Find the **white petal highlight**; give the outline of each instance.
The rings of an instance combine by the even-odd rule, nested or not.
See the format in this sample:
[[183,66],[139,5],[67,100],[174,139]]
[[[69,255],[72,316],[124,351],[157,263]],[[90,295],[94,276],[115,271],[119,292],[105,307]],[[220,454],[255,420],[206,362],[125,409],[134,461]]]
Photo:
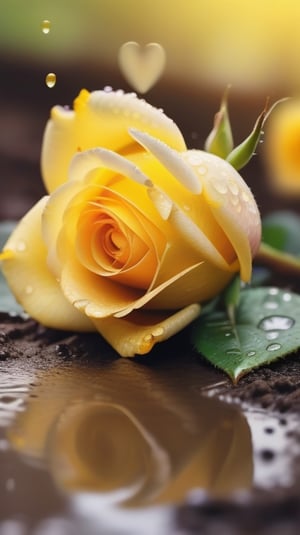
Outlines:
[[115,172],[123,175],[142,185],[151,186],[152,184],[151,180],[134,164],[124,157],[112,151],[101,148],[94,148],[75,155],[70,163],[69,176],[71,180],[82,180],[92,171],[98,168],[103,167],[107,168]]
[[179,153],[160,140],[153,137],[145,132],[141,132],[132,128],[129,131],[133,138],[136,140],[145,148],[156,157],[163,166],[185,187],[194,194],[200,194],[202,189],[201,181],[198,175],[194,171],[192,167],[186,163]]
[[166,340],[184,328],[197,318],[200,314],[201,308],[199,304],[192,304],[171,315],[167,313],[157,314],[145,311],[136,311],[125,318],[116,318],[112,317],[100,319],[94,319],[93,321],[97,329],[112,347],[123,357],[131,357],[148,353],[156,343]]

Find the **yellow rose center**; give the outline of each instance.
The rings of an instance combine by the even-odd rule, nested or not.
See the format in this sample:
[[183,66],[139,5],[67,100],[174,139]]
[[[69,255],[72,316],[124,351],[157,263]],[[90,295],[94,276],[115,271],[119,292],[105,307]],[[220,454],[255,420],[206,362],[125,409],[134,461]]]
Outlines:
[[103,188],[99,196],[85,205],[78,219],[76,241],[76,248],[77,256],[81,264],[94,273],[105,277],[109,277],[120,283],[142,289],[148,289],[157,273],[165,246],[165,240],[159,229],[139,211],[136,207],[108,188]]

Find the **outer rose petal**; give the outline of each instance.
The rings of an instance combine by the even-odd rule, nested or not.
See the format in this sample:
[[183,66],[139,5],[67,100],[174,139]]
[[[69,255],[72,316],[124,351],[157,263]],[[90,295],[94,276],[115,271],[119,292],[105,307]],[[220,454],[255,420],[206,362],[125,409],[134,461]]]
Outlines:
[[171,147],[179,151],[187,150],[181,133],[175,123],[162,112],[144,101],[137,99],[134,94],[126,94],[119,92],[97,91],[90,93],[84,89],[74,102],[75,112],[59,106],[53,107],[44,135],[41,159],[42,173],[47,190],[51,192],[66,181],[69,165],[72,158],[77,152],[96,147],[108,148],[123,154],[140,150],[140,146],[133,140],[128,131],[129,127],[144,130],[166,143]]
[[199,304],[192,304],[170,316],[167,312],[153,313],[143,310],[134,312],[124,318],[116,318],[112,317],[97,319],[92,319],[97,329],[113,348],[123,357],[132,357],[138,354],[145,354],[149,352],[156,342],[160,342],[166,340],[184,328],[197,318],[200,314],[201,308]]
[[203,193],[210,208],[212,213],[234,248],[240,264],[240,273],[243,281],[248,282],[251,276],[252,262],[252,258],[255,254],[259,246],[261,235],[261,221],[257,206],[251,191],[237,171],[226,161],[214,155],[202,151],[192,150],[184,154],[185,159],[198,169],[202,177],[203,183]]
[[2,269],[9,285],[16,298],[30,316],[48,327],[84,331],[93,331],[94,328],[90,320],[73,307],[62,294],[60,287],[54,276],[49,271],[46,263],[47,251],[41,236],[41,219],[43,210],[48,198],[44,197],[25,215],[9,238],[3,251],[11,251],[11,255],[4,259]]

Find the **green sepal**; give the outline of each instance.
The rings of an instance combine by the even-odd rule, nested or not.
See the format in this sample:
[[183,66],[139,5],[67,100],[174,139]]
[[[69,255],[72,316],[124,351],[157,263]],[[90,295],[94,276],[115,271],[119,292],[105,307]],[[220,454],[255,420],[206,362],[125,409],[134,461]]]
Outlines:
[[204,145],[205,151],[216,155],[226,160],[226,158],[233,148],[233,139],[230,121],[227,106],[228,87],[223,96],[220,107],[219,111],[215,114],[213,128],[207,138]]
[[258,143],[261,137],[263,125],[266,117],[267,107],[267,103],[264,109],[257,119],[253,128],[249,136],[241,143],[237,146],[227,155],[226,159],[236,170],[240,170],[242,168],[248,163],[255,152]]

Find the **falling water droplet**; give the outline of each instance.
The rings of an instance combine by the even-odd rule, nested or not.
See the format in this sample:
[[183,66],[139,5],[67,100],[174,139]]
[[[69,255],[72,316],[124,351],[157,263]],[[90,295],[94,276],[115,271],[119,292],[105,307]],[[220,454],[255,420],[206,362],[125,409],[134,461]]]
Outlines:
[[51,27],[51,22],[48,20],[46,19],[42,21],[42,30],[43,34],[47,35],[48,34],[49,34]]
[[274,343],[267,346],[267,348],[268,351],[276,351],[280,349],[281,347],[282,346],[278,343]]
[[54,73],[49,73],[46,75],[45,82],[48,88],[53,88],[55,86],[56,82],[56,74]]

